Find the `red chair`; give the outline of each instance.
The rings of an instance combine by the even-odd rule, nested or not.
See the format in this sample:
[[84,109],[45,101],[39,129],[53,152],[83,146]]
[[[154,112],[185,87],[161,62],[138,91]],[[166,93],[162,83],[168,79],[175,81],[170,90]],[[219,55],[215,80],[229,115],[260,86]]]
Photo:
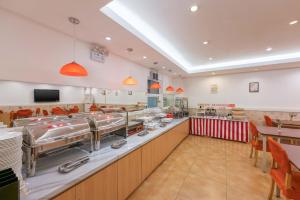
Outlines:
[[68,115],[68,112],[59,107],[52,108],[52,112],[51,110],[52,115]]
[[16,118],[25,118],[32,117],[33,111],[29,109],[21,109],[23,110],[18,110],[16,113]]
[[[253,150],[255,150],[255,157],[254,166],[258,165],[257,164],[258,156],[258,152],[263,150],[263,143],[260,139],[259,141],[259,133],[256,126],[253,122],[250,122],[250,130],[252,138],[251,143],[251,147],[250,158],[252,158],[253,154]],[[267,143],[267,152],[269,152],[270,151]]]
[[266,126],[273,127],[274,126],[273,123],[272,119],[268,116],[266,115],[264,115],[264,118]]
[[35,116],[39,116],[41,112],[41,109],[40,108],[36,108],[35,114],[37,115]]
[[92,104],[90,107],[90,111],[93,112],[98,111],[98,109],[96,105],[97,104]]
[[271,191],[270,189],[269,198],[267,199],[272,200],[272,196],[273,197],[275,182],[277,186],[278,186],[285,198],[290,199],[299,200],[300,198],[300,172],[296,172],[292,171],[290,162],[286,152],[285,151],[281,146],[280,144],[275,141],[271,138],[269,138],[268,141],[273,159],[272,170],[271,168],[270,174],[272,178]]
[[49,114],[47,110],[43,110],[42,113],[43,111],[43,116],[48,116]]
[[69,110],[69,113],[78,113],[79,112],[79,108],[76,104],[74,107]]
[[3,114],[3,112],[4,111],[0,110],[0,114]]

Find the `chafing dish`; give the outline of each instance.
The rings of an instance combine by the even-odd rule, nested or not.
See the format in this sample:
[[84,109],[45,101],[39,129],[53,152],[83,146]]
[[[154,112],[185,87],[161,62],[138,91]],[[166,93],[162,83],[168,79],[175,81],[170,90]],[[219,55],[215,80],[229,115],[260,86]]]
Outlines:
[[25,158],[25,163],[27,176],[34,176],[35,172],[37,159],[43,154],[52,153],[62,149],[66,148],[84,141],[89,141],[92,149],[92,133],[87,119],[81,118],[83,119],[64,119],[57,121],[47,121],[47,123],[41,123],[29,125],[25,126],[23,130],[23,146]]
[[25,118],[17,119],[13,121],[13,126],[16,127],[21,127],[23,126],[35,124],[42,123],[49,121],[65,119],[68,119],[68,116],[50,116],[48,117],[35,117]]
[[144,125],[142,121],[129,121],[128,124],[128,134],[129,136],[137,133],[142,131],[143,129],[144,131]]
[[119,113],[112,113],[94,112],[91,112],[87,113],[82,113],[72,114],[71,117],[74,118],[86,118],[89,122],[90,127],[92,132],[93,132],[93,144],[94,150],[99,150],[100,148],[100,142],[101,138],[109,134],[115,134],[123,136],[124,136],[125,139],[127,136],[127,122],[126,118],[123,112],[123,114]]
[[91,129],[94,133],[94,137],[95,149],[98,150],[100,149],[100,142],[101,138],[107,135],[114,134],[124,136],[125,139],[127,136],[127,122],[126,117],[119,113],[101,114],[103,113],[92,113],[89,117],[89,122]]
[[217,114],[217,112],[215,108],[206,108],[205,111],[205,115],[208,116],[216,116]]

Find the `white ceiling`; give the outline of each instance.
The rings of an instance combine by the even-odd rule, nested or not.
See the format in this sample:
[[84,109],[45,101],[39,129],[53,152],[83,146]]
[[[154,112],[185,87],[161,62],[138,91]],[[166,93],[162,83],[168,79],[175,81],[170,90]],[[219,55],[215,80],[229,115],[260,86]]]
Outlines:
[[[146,67],[158,69],[167,74],[174,76],[174,72],[177,74],[185,72],[178,67],[145,43],[132,34],[98,10],[107,4],[111,0],[30,0],[23,1],[19,0],[0,0],[0,8],[4,9],[47,27],[72,36],[73,32],[73,26],[68,22],[68,17],[73,16],[77,18],[81,21],[76,30],[76,34],[78,38],[86,42],[99,44],[106,47],[113,53],[123,57]],[[133,48],[134,52],[128,53],[127,48]],[[104,40],[107,36],[112,37],[111,41]],[[143,56],[147,56],[147,59],[143,59]],[[164,65],[167,69],[161,69]],[[157,65],[152,64],[156,61]],[[172,73],[168,71],[172,69]]]
[[[162,70],[167,73],[174,75],[174,71],[184,76],[191,75],[186,72],[197,72],[196,75],[207,75],[214,71],[220,74],[246,72],[256,70],[268,70],[292,67],[300,67],[300,0],[253,0],[249,1],[231,0],[114,0],[114,3],[121,3],[135,17],[133,22],[141,22],[147,26],[135,27],[127,21],[131,17],[122,18],[122,12],[116,13],[108,7],[104,8],[106,15],[98,10],[104,6],[111,0],[28,0],[24,1],[16,0],[0,0],[0,7],[18,14],[43,25],[67,34],[72,35],[72,25],[66,20],[70,15],[79,18],[81,22],[77,27],[77,37],[87,42],[97,43],[107,47],[112,52],[144,66],[161,70],[163,66],[173,71]],[[272,59],[279,55],[285,54],[298,53],[293,58],[264,62],[253,62],[249,64],[231,63],[237,61],[268,57]],[[145,27],[150,29],[148,36],[152,34],[152,38],[147,38],[145,34],[141,32]],[[198,12],[192,13],[189,9],[191,5],[198,5]],[[298,24],[290,27],[289,22],[298,19]],[[129,47],[135,49],[131,54],[125,50]],[[216,68],[216,65],[225,64],[229,66]],[[105,41],[106,36],[112,37],[112,41]],[[271,52],[264,51],[268,47],[274,48]],[[210,69],[201,69],[201,66],[210,66]],[[203,41],[209,41],[208,45],[202,45]],[[158,61],[159,65],[153,65],[154,61]],[[143,59],[144,54],[148,59]],[[213,60],[209,61],[210,56]]]
[[[253,67],[300,61],[300,23],[292,26],[288,23],[294,20],[300,20],[300,0],[253,0],[249,1],[233,0],[153,0],[149,1],[145,0],[115,0],[114,2],[107,5],[102,11],[164,55],[174,62],[180,67],[190,73],[211,71],[218,70],[227,70]],[[191,5],[198,5],[199,8],[197,12],[193,13],[189,10]],[[265,49],[272,46],[273,50],[268,53]],[[208,45],[203,45],[203,41],[209,41]],[[212,62],[208,59],[212,57]]]

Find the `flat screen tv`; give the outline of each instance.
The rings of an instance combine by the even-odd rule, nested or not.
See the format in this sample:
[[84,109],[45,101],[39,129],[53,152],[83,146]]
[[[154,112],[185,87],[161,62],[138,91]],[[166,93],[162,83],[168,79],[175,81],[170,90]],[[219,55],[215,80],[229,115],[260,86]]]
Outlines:
[[60,98],[59,90],[42,89],[34,89],[34,102],[57,102],[61,99]]

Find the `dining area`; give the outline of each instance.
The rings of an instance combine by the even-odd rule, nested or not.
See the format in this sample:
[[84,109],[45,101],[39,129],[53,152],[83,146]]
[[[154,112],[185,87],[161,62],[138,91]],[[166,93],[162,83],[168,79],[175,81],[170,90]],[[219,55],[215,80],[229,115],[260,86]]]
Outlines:
[[[272,119],[269,115],[264,115],[264,125],[257,125],[254,122],[250,121],[251,147],[250,158],[252,158],[254,153],[254,166],[257,166],[259,151],[262,157],[261,169],[263,173],[269,173],[272,180],[269,193],[268,199],[272,200],[274,192],[277,198],[290,199],[300,199],[300,125],[300,121],[294,120],[292,119],[297,115],[294,113],[290,113],[290,120]],[[269,153],[271,156],[271,161],[270,158]]]

